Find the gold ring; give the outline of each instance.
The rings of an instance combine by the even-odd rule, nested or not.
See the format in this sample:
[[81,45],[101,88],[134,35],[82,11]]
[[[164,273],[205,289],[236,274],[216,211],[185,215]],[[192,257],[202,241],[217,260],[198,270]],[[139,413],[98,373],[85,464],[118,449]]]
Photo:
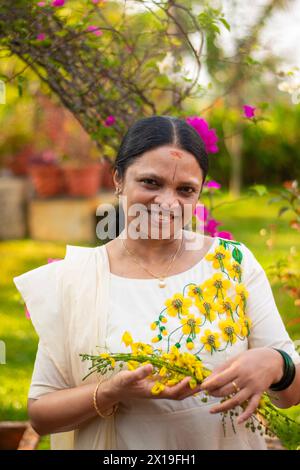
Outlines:
[[231,382],[234,388],[236,393],[237,393],[241,390],[233,380],[232,382]]

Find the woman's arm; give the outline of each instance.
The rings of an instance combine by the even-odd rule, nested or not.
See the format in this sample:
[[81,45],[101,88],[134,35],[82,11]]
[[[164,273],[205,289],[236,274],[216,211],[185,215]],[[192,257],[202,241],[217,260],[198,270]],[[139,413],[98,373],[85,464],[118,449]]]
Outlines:
[[[93,383],[73,388],[66,389],[53,392],[43,395],[38,399],[28,399],[28,412],[32,427],[38,434],[42,435],[73,430],[97,416],[98,416],[93,403],[93,393],[97,384]],[[101,412],[107,410],[117,403],[117,400],[113,398],[109,391],[108,383],[104,382],[98,389],[97,396],[97,402]]]
[[[96,384],[94,383],[68,389],[61,390],[44,395],[37,400],[30,400],[29,405],[29,415],[32,426],[39,435],[74,430],[98,415],[94,407],[93,396]],[[108,380],[104,382],[98,387],[97,396],[97,404],[100,411],[104,413],[120,401],[125,401],[132,398],[166,398],[176,400],[181,400],[200,391],[200,385],[192,390],[189,385],[190,377],[185,378],[175,386],[170,387],[166,387],[160,395],[154,397],[151,391],[153,384],[153,380],[149,380],[148,375],[152,373],[153,369],[152,365],[148,364],[133,371],[121,371]]]

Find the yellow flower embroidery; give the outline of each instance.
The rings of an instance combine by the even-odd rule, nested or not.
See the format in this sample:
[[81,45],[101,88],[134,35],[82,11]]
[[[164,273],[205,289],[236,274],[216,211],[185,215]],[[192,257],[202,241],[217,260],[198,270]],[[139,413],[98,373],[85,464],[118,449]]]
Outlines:
[[214,297],[214,296],[223,297],[225,294],[225,290],[226,292],[229,288],[231,284],[229,280],[225,278],[223,274],[221,273],[216,273],[210,279],[206,280],[204,284],[206,291],[205,291],[208,295]]
[[235,303],[243,310],[244,310],[249,294],[244,285],[242,284],[237,284],[235,287],[237,295],[236,295],[235,299]]
[[191,314],[189,314],[186,318],[182,319],[181,320],[182,326],[182,330],[185,335],[189,335],[191,334],[194,338],[196,334],[200,332],[200,328],[199,326],[201,322],[201,318],[195,318],[195,316]]
[[250,335],[250,329],[252,325],[252,322],[250,318],[246,316],[241,316],[243,317],[239,318],[238,323],[240,324],[241,328],[241,336],[246,337]]
[[230,251],[225,249],[224,246],[221,245],[216,248],[214,253],[206,255],[205,259],[209,261],[212,261],[213,268],[215,269],[219,269],[219,268],[223,269],[226,268],[227,270],[230,265],[231,256],[231,252]]
[[207,296],[202,300],[196,300],[196,302],[195,303],[201,313],[211,322],[215,320],[216,316],[217,308],[217,304],[214,302],[213,297],[209,297]]
[[193,341],[189,338],[188,339],[186,343],[186,346],[188,350],[190,350],[194,349],[195,346]]
[[220,339],[219,341],[220,334],[216,332],[211,332],[211,330],[207,329],[206,331],[205,329],[205,334],[199,340],[203,343],[206,350],[211,353],[217,350],[220,346]]
[[238,280],[238,282],[241,282],[242,270],[241,266],[238,262],[234,261],[229,266],[227,271],[230,277],[234,280]]
[[201,299],[203,296],[203,289],[201,285],[193,285],[189,287],[188,292],[188,296],[197,299]]
[[237,337],[236,335],[239,334],[240,330],[240,325],[239,325],[231,320],[232,319],[228,319],[219,322],[219,326],[222,332],[222,336],[224,340],[224,341],[229,342],[233,345],[236,341]]
[[177,316],[178,314],[187,315],[189,312],[189,308],[192,304],[192,303],[191,299],[185,298],[182,294],[178,293],[177,293],[170,299],[165,300],[165,304],[167,308],[168,314],[173,317]]
[[221,314],[226,313],[228,317],[229,316],[232,316],[236,306],[232,300],[228,297],[227,297],[223,299],[219,299],[219,300],[216,305],[216,307],[217,311]]

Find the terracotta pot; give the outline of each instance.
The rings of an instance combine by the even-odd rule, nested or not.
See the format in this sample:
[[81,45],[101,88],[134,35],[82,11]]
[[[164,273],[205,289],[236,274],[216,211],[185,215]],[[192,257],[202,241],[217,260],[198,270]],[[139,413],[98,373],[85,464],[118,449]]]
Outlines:
[[35,450],[39,442],[40,437],[33,429],[28,422],[6,421],[0,423],[0,450]]
[[102,161],[102,187],[106,189],[115,189],[115,186],[113,182],[113,175],[112,177],[113,171],[112,173],[113,168],[113,164],[109,159],[105,158]]
[[65,167],[63,171],[66,190],[67,194],[71,196],[91,197],[96,195],[99,190],[101,186],[101,180],[102,170],[101,165],[97,163],[98,164],[92,164],[85,167]]
[[8,157],[7,167],[11,170],[14,175],[19,176],[23,176],[28,174],[29,161],[32,156],[34,152],[32,145],[27,145],[29,146],[26,146],[19,152],[9,158]]
[[51,164],[47,165],[41,165],[38,164],[30,166],[29,171],[32,182],[36,192],[39,196],[44,197],[49,197],[61,194],[64,188],[64,183],[62,170],[58,166]]

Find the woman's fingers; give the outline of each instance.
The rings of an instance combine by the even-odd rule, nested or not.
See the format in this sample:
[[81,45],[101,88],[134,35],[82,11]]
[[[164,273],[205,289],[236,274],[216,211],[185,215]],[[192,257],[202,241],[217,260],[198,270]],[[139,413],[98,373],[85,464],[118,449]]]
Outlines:
[[133,371],[127,371],[129,372],[125,378],[124,385],[129,385],[134,383],[137,381],[145,379],[147,376],[151,374],[153,370],[153,366],[151,364],[147,364],[141,367],[140,367]]
[[248,404],[244,412],[238,417],[237,422],[239,424],[240,424],[246,421],[255,411],[259,405],[261,394],[255,394],[249,399]]
[[218,413],[227,411],[234,408],[239,405],[240,405],[249,399],[249,393],[247,389],[243,389],[232,397],[217,405],[210,409],[210,412],[214,414],[214,413]]
[[179,400],[185,398],[185,396],[190,389],[189,382],[191,379],[191,377],[186,377],[177,384],[171,387],[166,387],[162,394],[160,396],[164,398],[174,399],[178,399]]
[[[210,391],[209,392],[210,395],[216,397],[225,397],[232,394],[237,392],[237,390],[233,384],[232,382],[231,382],[219,388],[214,389]],[[233,382],[236,383],[236,381]]]
[[236,373],[235,368],[230,366],[230,367],[223,371],[213,376],[210,376],[202,382],[201,390],[209,392],[210,394],[215,390],[219,389],[235,379],[237,374]]

